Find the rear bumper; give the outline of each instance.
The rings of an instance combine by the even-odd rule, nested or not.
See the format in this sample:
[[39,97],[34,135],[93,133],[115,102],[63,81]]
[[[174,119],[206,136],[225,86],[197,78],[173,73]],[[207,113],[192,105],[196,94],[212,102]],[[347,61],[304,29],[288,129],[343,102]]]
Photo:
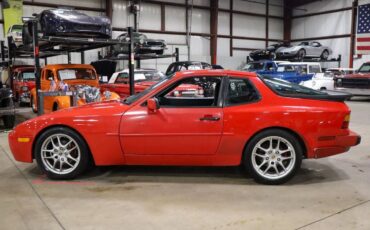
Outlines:
[[346,152],[350,149],[350,147],[360,144],[361,140],[361,136],[354,132],[350,131],[349,135],[339,136],[333,137],[333,140],[332,140],[330,145],[323,147],[319,147],[314,149],[314,152],[315,158],[321,158],[330,156]]

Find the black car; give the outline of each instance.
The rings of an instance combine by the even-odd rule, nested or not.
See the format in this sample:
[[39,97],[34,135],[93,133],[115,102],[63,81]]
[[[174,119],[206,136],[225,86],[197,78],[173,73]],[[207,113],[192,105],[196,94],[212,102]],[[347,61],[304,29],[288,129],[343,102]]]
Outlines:
[[[169,65],[169,66],[166,71],[166,75],[170,75],[180,71],[191,70],[211,69],[215,69],[210,64],[205,62],[191,61],[182,61],[178,62],[175,62]],[[218,65],[218,69],[223,67]]]
[[[135,53],[139,54],[143,54],[154,53],[160,55],[164,54],[163,53],[166,48],[166,43],[164,40],[158,39],[150,39],[144,34],[136,32],[134,32],[133,35],[134,48]],[[127,54],[128,52],[128,45],[123,45],[119,44],[114,46],[113,47],[113,52],[112,52],[114,56],[118,56],[120,54]],[[127,33],[123,33],[117,37],[118,40],[123,41],[127,41],[129,40],[128,35]]]
[[[7,88],[0,88],[0,117],[2,120],[4,125],[2,126],[6,129],[10,129],[14,127],[15,121],[15,109],[14,105],[13,96],[11,89]],[[1,83],[0,86],[2,85]]]
[[272,60],[276,59],[276,53],[279,48],[288,47],[289,47],[289,44],[285,43],[276,43],[278,44],[273,44],[269,46],[265,49],[257,50],[253,51],[248,55],[255,61],[270,59]]
[[[42,36],[69,36],[103,38],[111,38],[111,23],[110,19],[104,16],[89,16],[85,14],[72,9],[52,9],[50,10],[45,10],[35,16],[38,21],[38,28],[39,34],[42,34]],[[22,40],[25,45],[32,43],[32,24],[30,19],[24,23],[22,33]]]

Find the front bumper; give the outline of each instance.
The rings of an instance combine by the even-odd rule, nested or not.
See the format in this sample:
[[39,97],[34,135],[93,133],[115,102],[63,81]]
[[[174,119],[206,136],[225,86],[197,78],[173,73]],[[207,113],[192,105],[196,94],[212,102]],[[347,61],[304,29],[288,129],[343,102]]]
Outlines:
[[361,140],[361,136],[354,132],[350,131],[348,135],[338,136],[333,137],[333,138],[334,139],[329,142],[330,144],[324,147],[319,147],[314,149],[314,152],[315,158],[321,158],[330,156],[346,152],[352,147],[357,145],[360,144]]
[[354,96],[370,96],[370,89],[353,88],[337,87],[335,87],[334,90],[337,91],[343,92],[350,93]]
[[[8,138],[10,149],[16,161],[31,163],[33,162],[32,152],[32,148],[33,136],[28,135],[26,134],[22,134],[18,132],[14,129],[13,131],[9,133]],[[24,141],[27,140],[29,141]]]

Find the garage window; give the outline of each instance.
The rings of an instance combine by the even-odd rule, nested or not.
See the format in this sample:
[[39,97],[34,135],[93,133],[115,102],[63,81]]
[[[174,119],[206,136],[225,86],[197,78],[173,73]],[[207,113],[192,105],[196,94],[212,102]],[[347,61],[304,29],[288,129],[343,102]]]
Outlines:
[[258,92],[257,91],[248,79],[234,78],[229,78],[227,93],[225,105],[233,105],[245,103],[249,103],[253,102],[258,101],[260,97]]

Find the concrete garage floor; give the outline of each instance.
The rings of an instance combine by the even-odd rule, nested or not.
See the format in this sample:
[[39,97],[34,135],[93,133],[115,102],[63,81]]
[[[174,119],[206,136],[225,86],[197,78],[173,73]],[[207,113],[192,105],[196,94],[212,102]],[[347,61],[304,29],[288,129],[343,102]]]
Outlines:
[[238,168],[232,167],[219,168],[169,167],[109,167],[97,168],[78,180],[72,181],[50,181],[43,176],[34,164],[26,164],[15,162],[9,150],[7,142],[7,133],[0,133],[0,229],[141,229],[255,229],[370,229],[370,100],[359,100],[349,102],[352,112],[351,128],[362,135],[362,144],[354,148],[348,153],[325,159],[304,161],[300,172],[290,183],[280,186],[265,186],[257,184],[250,178],[245,178]]

